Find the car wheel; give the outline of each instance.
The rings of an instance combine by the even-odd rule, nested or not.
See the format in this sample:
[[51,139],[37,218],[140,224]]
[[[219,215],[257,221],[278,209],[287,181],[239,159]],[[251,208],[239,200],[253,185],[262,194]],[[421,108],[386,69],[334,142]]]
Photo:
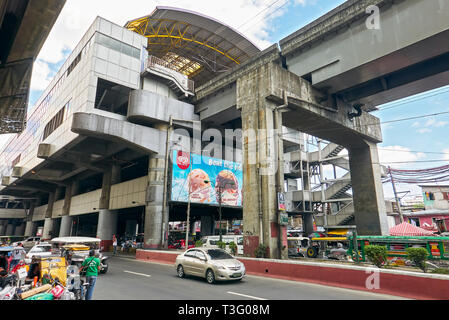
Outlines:
[[206,274],[206,279],[209,284],[211,284],[215,283],[215,278],[213,270],[209,269]]
[[307,256],[310,258],[316,258],[318,254],[318,250],[314,247],[309,247],[307,250]]
[[184,269],[182,265],[179,265],[177,269],[177,274],[179,278],[184,278],[185,276]]

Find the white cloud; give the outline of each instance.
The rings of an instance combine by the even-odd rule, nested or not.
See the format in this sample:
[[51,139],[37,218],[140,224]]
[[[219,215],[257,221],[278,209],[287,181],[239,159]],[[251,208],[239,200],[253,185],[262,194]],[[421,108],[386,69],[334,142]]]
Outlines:
[[430,118],[425,124],[426,127],[442,127],[446,126],[449,122],[447,121],[438,121],[433,118]]
[[416,161],[426,157],[425,153],[417,152],[413,152],[409,149],[405,147],[401,146],[389,146],[385,147],[379,147],[379,160],[381,164],[386,166],[390,165],[396,168],[406,166],[408,162]]
[[51,81],[51,70],[48,64],[44,61],[40,59],[39,59],[34,63],[33,68],[33,73],[31,85],[31,90],[45,90]]
[[425,133],[430,133],[432,130],[428,128],[421,128],[423,129],[419,129],[418,132],[422,134]]

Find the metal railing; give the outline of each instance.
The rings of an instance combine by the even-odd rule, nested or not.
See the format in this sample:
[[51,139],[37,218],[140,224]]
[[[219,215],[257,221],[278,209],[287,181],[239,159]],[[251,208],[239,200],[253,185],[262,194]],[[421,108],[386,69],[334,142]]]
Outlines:
[[190,80],[187,76],[182,73],[178,71],[175,65],[155,56],[149,56],[147,62],[147,68],[154,69],[158,71],[163,72],[164,69],[168,69],[167,76],[168,75],[174,78],[176,82],[186,90],[194,93],[195,88],[195,84],[193,80]]

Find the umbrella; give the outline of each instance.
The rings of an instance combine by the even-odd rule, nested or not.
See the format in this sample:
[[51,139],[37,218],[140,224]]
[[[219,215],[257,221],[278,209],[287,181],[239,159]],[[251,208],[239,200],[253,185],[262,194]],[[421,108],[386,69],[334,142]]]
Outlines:
[[427,236],[432,235],[435,233],[434,232],[423,229],[406,222],[404,222],[391,228],[390,229],[390,235],[395,236]]

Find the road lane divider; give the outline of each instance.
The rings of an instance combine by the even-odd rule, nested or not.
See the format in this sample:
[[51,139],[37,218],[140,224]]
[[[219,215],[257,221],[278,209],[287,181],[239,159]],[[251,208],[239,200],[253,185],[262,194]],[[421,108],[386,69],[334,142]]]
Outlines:
[[151,277],[151,275],[144,274],[130,271],[124,270],[125,273],[128,273],[141,276],[147,277]]
[[229,294],[236,295],[252,299],[257,300],[268,300],[263,298],[247,295],[233,292],[226,292]]

